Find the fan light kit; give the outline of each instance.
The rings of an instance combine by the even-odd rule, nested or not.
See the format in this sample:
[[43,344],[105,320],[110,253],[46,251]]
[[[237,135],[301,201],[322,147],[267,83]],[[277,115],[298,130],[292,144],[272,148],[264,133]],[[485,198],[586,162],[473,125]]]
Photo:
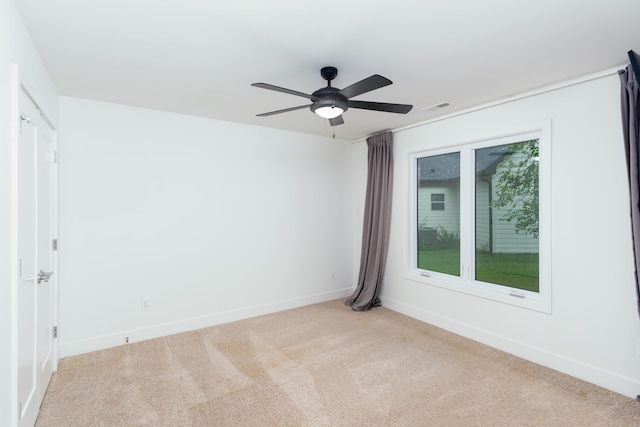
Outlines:
[[334,67],[322,67],[320,74],[327,82],[327,86],[316,91],[310,95],[300,92],[264,83],[253,83],[252,86],[276,91],[306,98],[313,102],[309,104],[260,114],[257,115],[261,117],[307,108],[319,116],[330,121],[331,126],[343,124],[342,114],[351,108],[406,114],[412,109],[412,105],[371,102],[350,100],[350,98],[392,84],[391,80],[376,74],[341,90],[331,86],[331,81],[337,76],[338,70]]
[[319,116],[326,119],[332,119],[336,117],[341,115],[345,110],[337,106],[333,105],[331,106],[325,106],[317,107],[317,105],[315,109],[311,109]]

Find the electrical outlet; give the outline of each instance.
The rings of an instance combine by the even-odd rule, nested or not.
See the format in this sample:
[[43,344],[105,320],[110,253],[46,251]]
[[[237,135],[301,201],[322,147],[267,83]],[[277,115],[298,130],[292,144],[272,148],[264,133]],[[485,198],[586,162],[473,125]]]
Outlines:
[[149,310],[150,306],[150,300],[147,298],[146,298],[141,301],[141,310]]

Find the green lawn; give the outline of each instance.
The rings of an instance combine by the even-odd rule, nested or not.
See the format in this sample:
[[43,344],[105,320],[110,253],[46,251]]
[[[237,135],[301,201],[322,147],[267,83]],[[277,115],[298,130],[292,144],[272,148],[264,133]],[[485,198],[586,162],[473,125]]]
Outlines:
[[[476,280],[508,286],[520,289],[539,292],[539,254],[491,254],[483,252],[476,252]],[[445,247],[438,245],[421,245],[418,254],[418,268],[459,276],[460,266],[460,257],[457,248]]]

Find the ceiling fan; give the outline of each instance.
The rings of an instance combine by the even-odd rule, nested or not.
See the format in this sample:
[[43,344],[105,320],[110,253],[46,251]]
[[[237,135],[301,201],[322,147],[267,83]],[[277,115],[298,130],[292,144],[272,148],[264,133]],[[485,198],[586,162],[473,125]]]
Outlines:
[[317,90],[310,95],[300,92],[264,83],[253,83],[252,86],[276,91],[307,98],[313,103],[260,114],[256,115],[262,117],[308,108],[321,117],[329,119],[331,126],[339,125],[344,123],[342,115],[348,108],[352,108],[406,114],[412,109],[412,105],[349,100],[354,97],[373,90],[392,84],[391,80],[376,74],[342,89],[331,87],[331,81],[337,76],[338,70],[334,67],[328,66],[321,69],[320,74],[327,82],[327,87]]

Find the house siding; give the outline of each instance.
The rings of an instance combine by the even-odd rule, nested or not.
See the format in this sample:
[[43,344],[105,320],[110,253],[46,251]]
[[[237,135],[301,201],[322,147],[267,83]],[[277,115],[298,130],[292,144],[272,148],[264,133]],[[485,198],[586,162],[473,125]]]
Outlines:
[[[420,226],[435,228],[443,228],[450,232],[455,232],[459,233],[460,225],[459,221],[460,215],[460,201],[459,186],[457,182],[455,183],[436,184],[422,185],[418,187],[418,214],[417,219]],[[444,210],[432,210],[431,199],[431,194],[444,194]]]

